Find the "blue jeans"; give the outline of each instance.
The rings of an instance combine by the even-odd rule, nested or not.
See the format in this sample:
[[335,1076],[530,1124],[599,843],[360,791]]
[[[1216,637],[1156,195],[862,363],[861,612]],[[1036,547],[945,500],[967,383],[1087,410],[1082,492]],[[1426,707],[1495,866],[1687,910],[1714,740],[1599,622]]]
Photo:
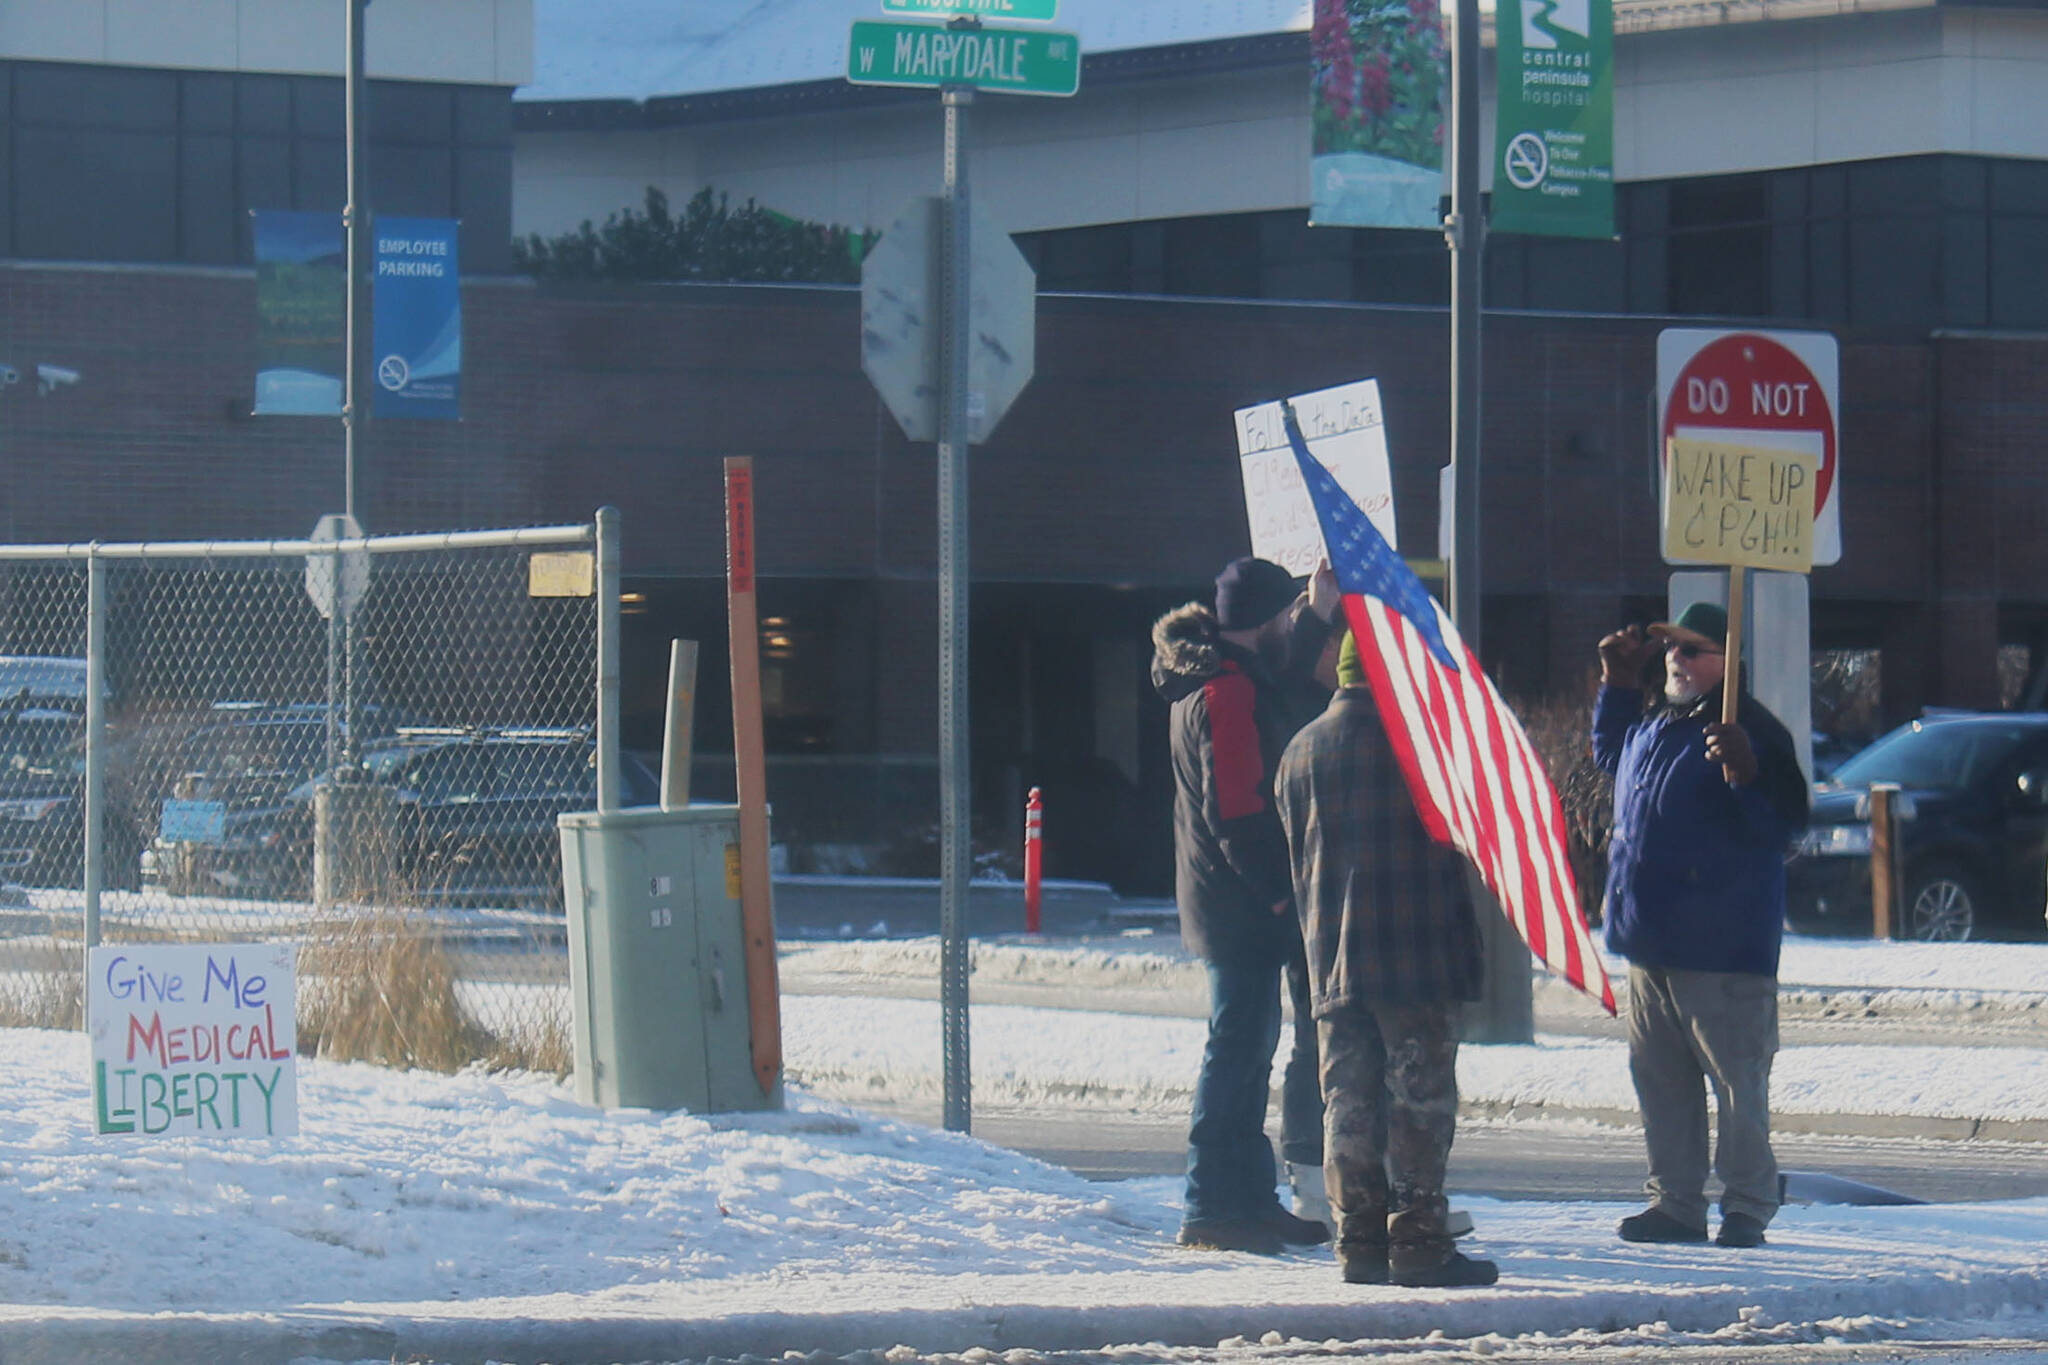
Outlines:
[[[1211,1007],[1208,1037],[1193,1098],[1183,1221],[1208,1222],[1261,1217],[1277,1204],[1275,1159],[1264,1126],[1281,1018],[1282,971],[1276,966],[1208,962]],[[1303,1012],[1283,1089],[1283,1144],[1290,1159],[1318,1165],[1321,1159],[1321,1104],[1313,1024]]]

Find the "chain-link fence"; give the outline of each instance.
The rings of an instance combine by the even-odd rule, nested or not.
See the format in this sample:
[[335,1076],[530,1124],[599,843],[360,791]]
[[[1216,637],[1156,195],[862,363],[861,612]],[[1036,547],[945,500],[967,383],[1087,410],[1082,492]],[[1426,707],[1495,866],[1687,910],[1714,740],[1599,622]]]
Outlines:
[[603,512],[595,525],[342,540],[0,548],[0,1021],[75,1027],[82,1015],[82,948],[98,941],[293,941],[300,946],[300,1036],[327,1053],[443,1067],[482,1059],[566,1069],[570,1052],[563,899],[556,818],[562,811],[654,801],[654,777],[616,748],[616,514]]

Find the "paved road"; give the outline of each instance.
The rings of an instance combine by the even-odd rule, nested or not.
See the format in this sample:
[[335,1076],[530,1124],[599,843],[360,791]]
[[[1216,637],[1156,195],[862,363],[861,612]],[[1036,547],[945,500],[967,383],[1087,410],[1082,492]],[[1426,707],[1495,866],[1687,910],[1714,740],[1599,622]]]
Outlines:
[[[1587,1123],[1516,1120],[1467,1121],[1461,1123],[1452,1155],[1450,1180],[1453,1190],[1504,1199],[1629,1201],[1641,1196],[1644,1157],[1638,1132]],[[1844,1138],[1784,1133],[1774,1143],[1783,1169],[1831,1174],[1938,1204],[2048,1196],[2048,1165],[2038,1144],[1901,1138]],[[1085,1110],[1049,1111],[979,1108],[974,1117],[975,1135],[1100,1180],[1178,1175],[1184,1170],[1185,1122],[1184,1117]],[[871,1097],[861,1097],[861,1107],[935,1126],[943,1121],[937,1104],[880,1105]]]

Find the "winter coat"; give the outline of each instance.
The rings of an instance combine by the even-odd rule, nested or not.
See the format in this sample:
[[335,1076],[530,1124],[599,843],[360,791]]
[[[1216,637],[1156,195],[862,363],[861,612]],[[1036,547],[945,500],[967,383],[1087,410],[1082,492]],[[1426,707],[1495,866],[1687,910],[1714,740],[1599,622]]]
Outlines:
[[1304,933],[1315,1014],[1319,1017],[1351,1005],[1448,1003],[1478,999],[1483,976],[1479,928],[1462,853],[1431,838],[1423,825],[1369,689],[1356,686],[1339,689],[1322,715],[1302,729],[1284,752],[1276,781],[1276,801],[1291,853],[1297,904]]
[[1280,752],[1302,718],[1294,686],[1307,680],[1331,628],[1299,601],[1287,627],[1275,633],[1278,655],[1294,674],[1286,685],[1260,658],[1223,640],[1212,609],[1192,602],[1161,617],[1153,628],[1155,688],[1170,705],[1170,744],[1175,780],[1176,896],[1184,945],[1203,960],[1281,964],[1292,952],[1299,933],[1291,913],[1292,881],[1285,842],[1272,802],[1271,783]]
[[1758,760],[1758,774],[1746,786],[1730,786],[1720,765],[1705,756],[1705,726],[1721,714],[1720,688],[1690,703],[1657,707],[1645,715],[1641,691],[1602,686],[1594,711],[1593,744],[1596,763],[1615,778],[1614,815],[1605,906],[1608,946],[1637,966],[1775,975],[1778,967],[1785,896],[1783,857],[1789,842],[1808,823],[1808,793],[1789,733],[1768,709],[1746,693],[1739,698],[1737,718]]

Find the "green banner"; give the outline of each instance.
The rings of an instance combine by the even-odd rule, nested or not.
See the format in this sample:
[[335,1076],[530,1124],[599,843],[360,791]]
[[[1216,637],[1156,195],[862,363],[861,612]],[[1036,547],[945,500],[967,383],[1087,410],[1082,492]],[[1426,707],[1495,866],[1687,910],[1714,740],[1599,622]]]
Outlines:
[[1490,227],[1495,231],[1604,239],[1614,237],[1612,0],[1497,0],[1498,111]]
[[1318,225],[1433,229],[1441,226],[1448,58],[1438,0],[1315,0],[1311,36],[1311,222]]

